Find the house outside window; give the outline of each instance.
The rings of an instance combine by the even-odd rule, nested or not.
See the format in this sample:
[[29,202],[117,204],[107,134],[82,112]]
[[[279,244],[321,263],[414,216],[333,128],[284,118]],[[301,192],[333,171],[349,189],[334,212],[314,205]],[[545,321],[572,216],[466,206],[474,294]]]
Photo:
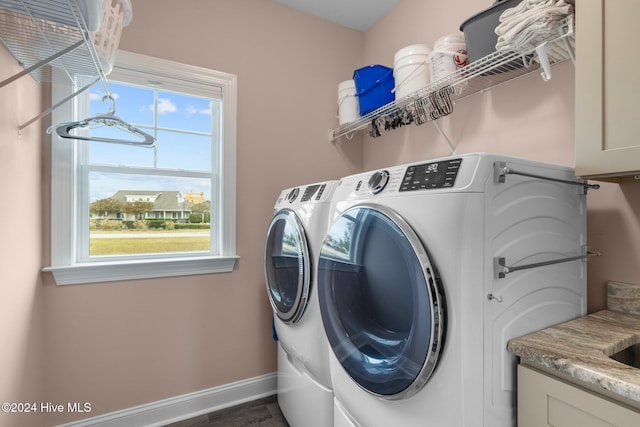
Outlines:
[[[109,87],[114,103],[105,103],[103,85],[99,83],[53,112],[52,125],[98,116],[115,106],[115,113],[124,120],[157,139],[157,147],[149,148],[125,144],[64,139],[52,135],[52,265],[44,270],[53,272],[57,284],[70,284],[233,271],[237,257],[235,251],[235,149],[236,127],[236,76],[136,54],[120,51],[109,78]],[[80,130],[102,138],[125,139],[114,129],[105,126]],[[74,89],[54,79],[52,101],[67,97]]]

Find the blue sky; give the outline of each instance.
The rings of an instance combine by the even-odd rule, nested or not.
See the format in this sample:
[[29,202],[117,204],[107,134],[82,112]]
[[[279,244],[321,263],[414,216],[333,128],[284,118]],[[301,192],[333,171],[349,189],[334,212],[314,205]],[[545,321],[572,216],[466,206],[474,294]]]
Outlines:
[[[118,84],[111,82],[110,89],[116,104],[116,116],[157,137],[157,149],[96,142],[90,142],[90,162],[96,164],[120,165],[149,168],[206,172],[211,171],[211,135],[213,131],[218,131],[216,126],[219,108],[218,101],[157,90],[157,103],[154,90],[150,89]],[[175,177],[166,175],[112,174],[94,172],[90,173],[90,201],[111,197],[118,190],[168,190],[203,192],[209,200],[211,191],[208,179]],[[90,117],[106,113],[111,109],[111,102],[102,100],[104,91],[100,83],[90,89]],[[140,139],[111,127],[91,128],[91,135],[130,140]],[[212,110],[217,119],[212,121]]]

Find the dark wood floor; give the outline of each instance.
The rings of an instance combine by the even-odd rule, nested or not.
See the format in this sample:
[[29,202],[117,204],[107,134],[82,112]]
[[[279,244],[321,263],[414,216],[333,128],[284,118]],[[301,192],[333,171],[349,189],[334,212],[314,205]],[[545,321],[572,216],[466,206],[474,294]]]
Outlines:
[[274,394],[273,396],[268,397],[200,416],[186,420],[167,425],[164,427],[240,427],[249,426],[253,427],[257,426],[262,427],[290,427],[281,412],[277,402],[277,398]]

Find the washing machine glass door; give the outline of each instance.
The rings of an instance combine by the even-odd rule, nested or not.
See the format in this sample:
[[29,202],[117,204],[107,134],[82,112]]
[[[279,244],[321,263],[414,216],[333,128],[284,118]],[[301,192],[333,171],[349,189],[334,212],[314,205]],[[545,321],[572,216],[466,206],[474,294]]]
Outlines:
[[309,293],[311,268],[310,261],[310,253],[303,225],[295,213],[287,208],[278,212],[272,220],[267,232],[265,247],[265,277],[270,301],[274,311],[279,318],[286,322],[295,323],[300,319],[306,307]]
[[342,213],[330,228],[324,241],[319,258],[318,284],[319,300],[324,327],[334,353],[344,369],[361,387],[373,394],[388,399],[401,399],[415,394],[427,381],[436,367],[444,339],[444,299],[436,273],[428,257],[424,246],[410,226],[395,212],[383,206],[369,205],[358,205]]

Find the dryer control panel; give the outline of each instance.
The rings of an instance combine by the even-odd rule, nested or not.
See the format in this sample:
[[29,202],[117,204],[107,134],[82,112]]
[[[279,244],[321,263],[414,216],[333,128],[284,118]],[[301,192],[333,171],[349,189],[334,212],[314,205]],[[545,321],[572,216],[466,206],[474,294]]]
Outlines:
[[313,199],[316,200],[320,200],[327,184],[316,184],[314,185],[307,186],[301,199],[301,202],[306,202]]
[[408,191],[430,189],[446,188],[453,187],[462,162],[461,158],[442,161],[408,166],[401,184],[399,191]]

